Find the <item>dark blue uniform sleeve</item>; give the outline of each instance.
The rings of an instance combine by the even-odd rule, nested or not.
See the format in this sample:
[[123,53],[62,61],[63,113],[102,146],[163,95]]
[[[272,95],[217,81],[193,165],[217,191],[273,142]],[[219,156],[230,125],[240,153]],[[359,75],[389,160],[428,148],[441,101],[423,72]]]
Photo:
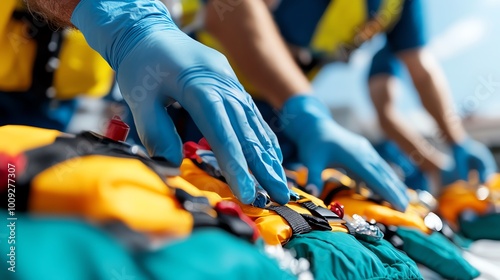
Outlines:
[[383,74],[396,75],[400,66],[395,54],[402,51],[420,47],[426,44],[426,38],[424,30],[424,22],[422,12],[422,4],[421,0],[406,0],[404,4],[400,20],[396,24],[393,29],[388,32],[386,45],[376,53],[372,60],[372,64],[369,73],[369,78],[377,74]]

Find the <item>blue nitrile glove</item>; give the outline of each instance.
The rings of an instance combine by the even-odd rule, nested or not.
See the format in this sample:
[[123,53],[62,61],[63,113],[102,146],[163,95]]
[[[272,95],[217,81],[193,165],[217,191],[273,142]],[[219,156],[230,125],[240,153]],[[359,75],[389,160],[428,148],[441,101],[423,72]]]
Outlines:
[[308,168],[308,184],[312,184],[321,191],[322,183],[321,174],[324,169],[330,167],[341,167],[357,178],[367,183],[368,187],[399,210],[405,210],[408,204],[408,198],[406,192],[406,188],[386,162],[381,158],[366,139],[350,132],[340,126],[334,121],[325,105],[313,96],[303,95],[290,98],[283,106],[281,120],[285,134],[297,144],[299,160]]
[[223,55],[193,40],[178,29],[164,5],[160,1],[142,0],[82,0],[75,9],[72,18],[72,23],[81,30],[90,45],[102,55],[117,73],[117,80],[122,93],[132,112],[141,140],[152,156],[164,158],[178,166],[182,161],[181,142],[173,123],[164,107],[174,99],[179,102],[190,114],[211,146],[221,166],[224,175],[236,196],[244,203],[248,204],[253,202],[256,196],[255,183],[250,174],[249,169],[262,186],[277,203],[286,204],[289,199],[289,193],[286,183],[284,171],[281,165],[282,156],[275,136],[262,118],[249,95],[243,89]]
[[452,162],[443,167],[439,170],[440,174],[440,182],[441,186],[447,186],[452,184],[456,182],[457,181],[461,180],[459,174],[455,165],[454,162]]
[[412,189],[417,190],[424,190],[429,191],[430,187],[428,179],[424,174],[397,145],[397,144],[392,141],[386,140],[374,146],[375,149],[380,156],[387,162],[392,165],[399,167],[403,173],[405,185]]
[[497,167],[494,159],[491,153],[485,145],[470,138],[466,138],[466,139],[457,144],[452,144],[452,149],[453,157],[455,161],[456,171],[458,175],[458,179],[468,181],[468,175],[471,170],[476,170],[478,173],[480,182],[483,183],[487,181],[488,177],[497,171]]

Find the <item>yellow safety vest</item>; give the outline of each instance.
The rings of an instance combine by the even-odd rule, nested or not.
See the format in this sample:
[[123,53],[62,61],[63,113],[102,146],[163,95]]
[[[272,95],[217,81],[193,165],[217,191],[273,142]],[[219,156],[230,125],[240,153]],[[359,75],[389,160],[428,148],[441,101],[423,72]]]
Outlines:
[[[58,99],[70,99],[82,94],[89,96],[100,97],[108,93],[112,85],[114,74],[112,70],[102,57],[88,46],[82,34],[75,30],[63,31],[64,37],[59,55],[59,64],[54,74],[53,86]],[[23,9],[21,0],[2,0],[0,7],[0,62],[0,91],[9,92],[25,92],[32,86],[32,75],[33,67],[36,56],[37,43],[29,35],[30,31],[27,24],[24,20],[13,19],[13,11]]]
[[399,20],[404,2],[404,0],[382,0],[380,7],[376,14],[372,18],[367,12],[367,0],[335,0],[330,3],[318,24],[315,32],[312,38],[310,48],[315,52],[332,57],[343,55],[338,52],[348,51],[357,48],[364,42],[370,39],[375,35],[388,30]]

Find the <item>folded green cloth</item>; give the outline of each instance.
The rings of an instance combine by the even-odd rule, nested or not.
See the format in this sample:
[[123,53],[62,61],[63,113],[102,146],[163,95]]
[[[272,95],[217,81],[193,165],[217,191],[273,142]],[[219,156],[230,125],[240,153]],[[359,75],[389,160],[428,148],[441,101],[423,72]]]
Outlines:
[[459,219],[460,233],[464,236],[473,240],[485,239],[496,240],[500,240],[500,213],[493,213],[485,215],[479,216],[462,215]]
[[270,259],[264,255],[253,245],[223,231],[214,229],[196,230],[188,239],[171,244],[154,253],[140,254],[137,257],[143,268],[151,275],[150,279],[198,279],[209,280],[232,279],[236,280],[245,279],[296,279],[280,269],[276,261]]
[[480,272],[467,262],[462,256],[459,248],[444,236],[441,233],[435,232],[429,235],[417,229],[405,227],[399,227],[395,233],[403,240],[403,249],[412,259],[421,264],[436,272],[443,277],[449,279],[464,280],[473,279],[479,276]]
[[298,257],[302,257],[308,259],[311,263],[311,269],[316,279],[320,280],[325,279],[410,279],[422,279],[415,262],[402,252],[394,248],[391,244],[384,240],[371,243],[363,241],[359,241],[353,236],[345,233],[337,232],[314,231],[309,233],[294,236],[284,247],[295,251]]

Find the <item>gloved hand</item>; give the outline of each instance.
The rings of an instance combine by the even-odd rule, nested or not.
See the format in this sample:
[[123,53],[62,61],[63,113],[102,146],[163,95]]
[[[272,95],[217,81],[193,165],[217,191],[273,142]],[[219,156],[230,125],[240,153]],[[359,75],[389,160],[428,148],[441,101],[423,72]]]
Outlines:
[[459,180],[461,180],[454,162],[449,162],[451,163],[447,164],[439,170],[440,178],[440,182],[441,186],[447,186],[452,184]]
[[334,121],[325,105],[319,100],[311,96],[302,95],[290,98],[283,106],[281,120],[285,134],[297,144],[299,160],[308,168],[308,184],[314,185],[320,194],[322,186],[321,173],[326,167],[340,167],[348,171],[350,175],[365,182],[368,187],[399,210],[405,210],[408,204],[408,198],[405,186],[388,165],[377,153],[366,139],[350,132],[340,126]]
[[277,203],[284,204],[289,201],[289,192],[286,183],[284,171],[281,165],[282,156],[275,136],[262,118],[249,95],[242,88],[224,56],[216,51],[196,42],[180,31],[172,20],[166,8],[159,1],[143,0],[82,0],[73,12],[72,23],[81,30],[90,45],[103,56],[117,73],[117,80],[121,91],[132,112],[141,139],[151,156],[163,158],[179,166],[182,159],[181,142],[173,123],[164,107],[175,99],[188,111],[211,146],[218,160],[224,175],[236,197],[246,204],[252,203],[256,196],[255,183],[250,174],[249,169],[262,186]]
[[374,146],[375,149],[380,156],[387,162],[400,168],[403,176],[405,185],[412,189],[417,190],[424,190],[429,191],[430,189],[429,180],[424,174],[397,145],[397,144],[392,141],[386,140]]
[[455,166],[458,179],[468,181],[469,173],[472,169],[478,172],[480,182],[483,183],[487,181],[488,177],[497,171],[497,167],[494,159],[491,153],[485,145],[470,138],[467,138],[460,143],[452,145],[452,151],[455,162]]

